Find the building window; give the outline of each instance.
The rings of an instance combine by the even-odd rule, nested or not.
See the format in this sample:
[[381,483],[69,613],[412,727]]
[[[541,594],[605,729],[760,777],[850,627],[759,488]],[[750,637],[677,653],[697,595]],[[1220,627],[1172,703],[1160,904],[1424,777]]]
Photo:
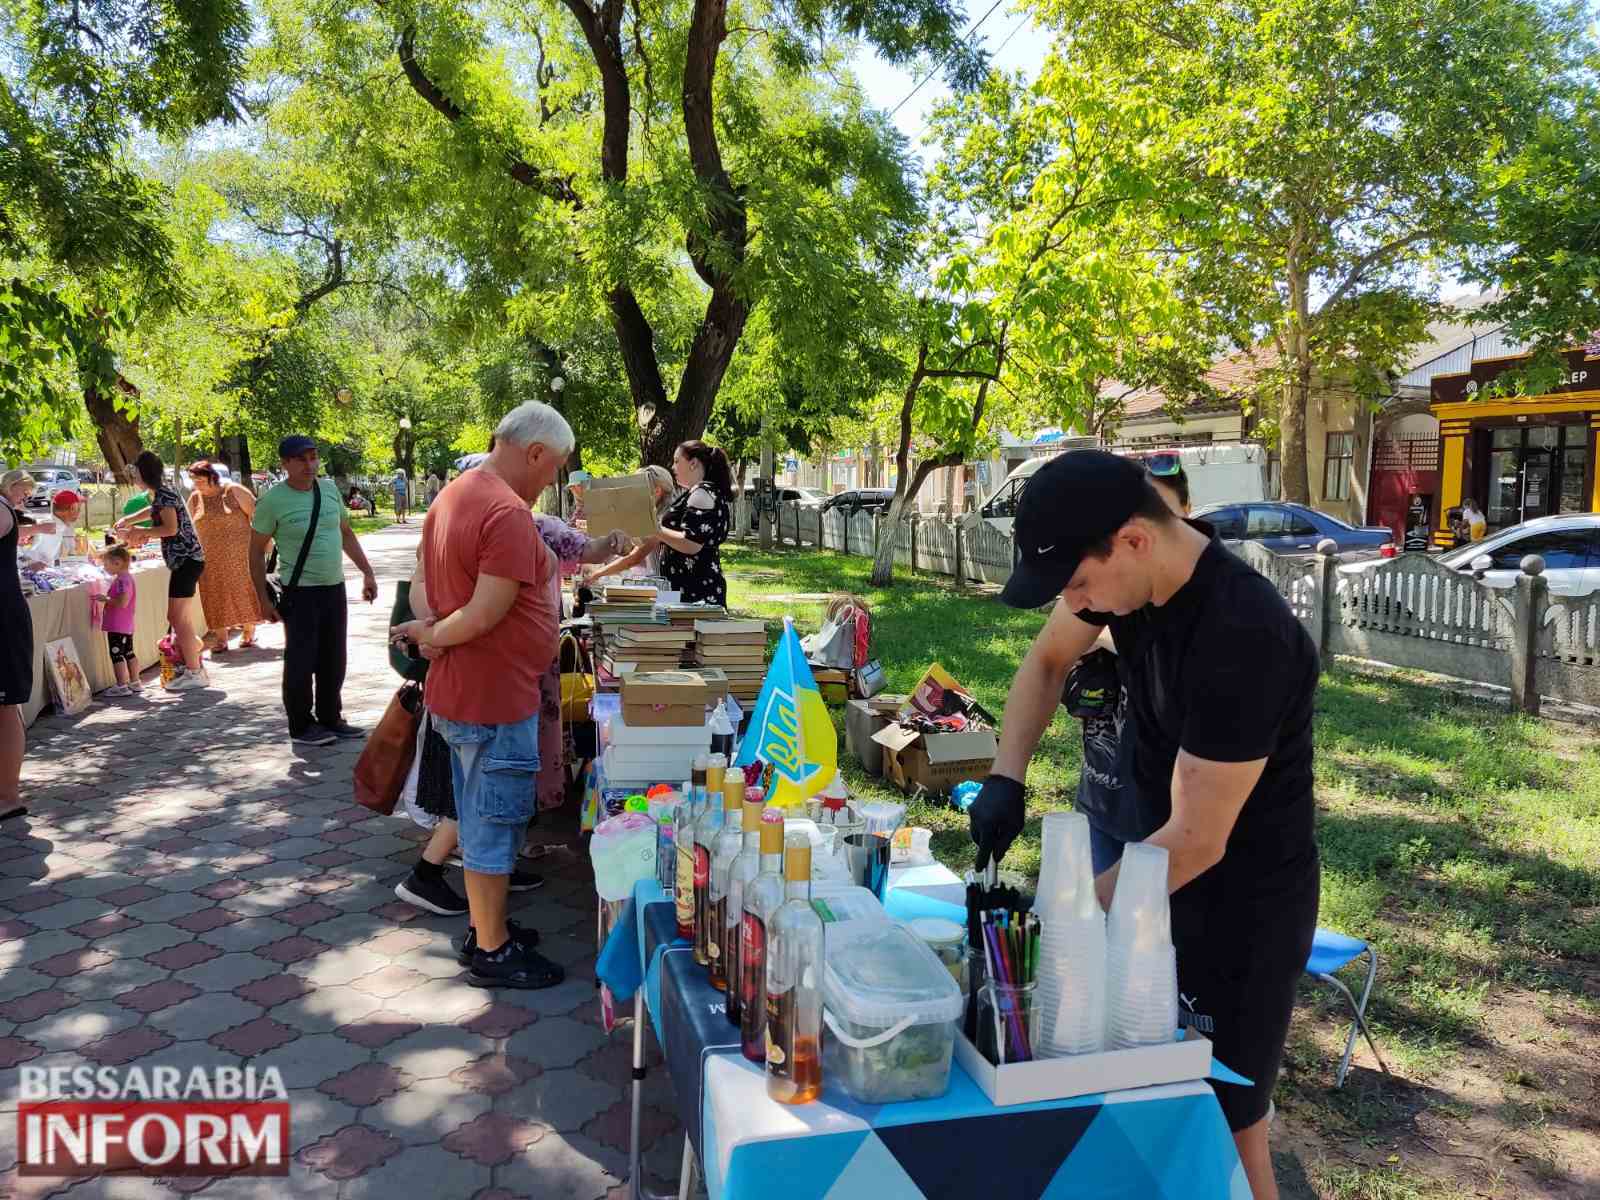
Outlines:
[[1350,499],[1350,482],[1353,471],[1355,448],[1355,434],[1351,432],[1327,433],[1324,469],[1323,498],[1328,501],[1343,501]]

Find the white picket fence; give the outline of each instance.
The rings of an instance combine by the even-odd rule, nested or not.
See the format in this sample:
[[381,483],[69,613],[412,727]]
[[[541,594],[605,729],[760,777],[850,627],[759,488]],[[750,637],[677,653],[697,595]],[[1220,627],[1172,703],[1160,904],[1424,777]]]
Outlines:
[[[1497,589],[1446,568],[1427,554],[1410,554],[1344,571],[1332,555],[1281,556],[1247,542],[1234,549],[1273,583],[1313,638],[1323,656],[1346,655],[1511,688],[1516,707],[1537,713],[1541,695],[1600,707],[1600,593],[1579,599],[1551,598],[1539,571],[1522,573],[1513,589]],[[1015,556],[1011,538],[974,517],[959,521],[912,515],[895,530],[896,565],[952,578],[962,585],[1005,584]],[[861,511],[848,518],[836,509],[825,514],[790,503],[779,505],[777,533],[785,546],[814,546],[871,558],[885,521]],[[753,539],[749,512],[741,499],[735,513],[736,538]]]

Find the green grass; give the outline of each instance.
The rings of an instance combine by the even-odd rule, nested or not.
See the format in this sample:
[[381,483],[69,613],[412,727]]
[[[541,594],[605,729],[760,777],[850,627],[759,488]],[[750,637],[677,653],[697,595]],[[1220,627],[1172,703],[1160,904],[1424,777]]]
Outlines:
[[[1432,685],[1364,675],[1336,666],[1324,673],[1317,698],[1316,778],[1323,879],[1320,924],[1364,936],[1376,945],[1384,967],[1371,1014],[1390,1064],[1409,1073],[1427,1075],[1479,1034],[1486,1005],[1506,985],[1571,999],[1600,1014],[1585,973],[1600,963],[1600,741],[1589,730],[1510,715],[1505,709]],[[901,573],[896,588],[868,588],[869,560],[819,551],[766,553],[735,544],[724,548],[732,608],[769,618],[793,615],[802,633],[817,629],[826,594],[844,589],[862,595],[874,613],[874,652],[885,664],[890,691],[907,691],[930,662],[938,661],[998,716],[1013,674],[1044,616],[1008,610],[992,596],[956,591],[940,580]],[[1081,760],[1079,726],[1059,710],[1029,771],[1028,826],[1005,861],[1008,869],[1036,875],[1043,813],[1070,806]],[[933,829],[937,856],[959,872],[972,862],[966,818],[947,806],[913,804],[910,822]],[[899,797],[849,762],[845,774],[852,787],[869,796]],[[1330,1025],[1339,1019],[1333,1001],[1312,990]]]
[[393,516],[378,515],[370,517],[350,517],[350,523],[353,531],[358,535],[375,532],[395,524]]

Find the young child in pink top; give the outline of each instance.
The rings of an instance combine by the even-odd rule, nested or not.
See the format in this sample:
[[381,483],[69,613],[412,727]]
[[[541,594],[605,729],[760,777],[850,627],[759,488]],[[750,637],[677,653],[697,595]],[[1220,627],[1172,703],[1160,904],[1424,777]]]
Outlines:
[[106,597],[102,617],[102,627],[105,632],[117,682],[105,692],[106,696],[141,695],[143,691],[134,646],[136,584],[131,571],[131,556],[126,546],[114,545],[101,552],[101,563],[113,580]]

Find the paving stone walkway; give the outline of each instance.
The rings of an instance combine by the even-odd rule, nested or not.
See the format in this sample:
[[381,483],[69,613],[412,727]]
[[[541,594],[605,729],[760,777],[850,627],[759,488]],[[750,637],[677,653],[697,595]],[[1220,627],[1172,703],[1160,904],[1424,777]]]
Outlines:
[[[567,968],[567,982],[545,992],[484,991],[466,985],[448,942],[465,921],[424,915],[393,897],[425,836],[403,817],[383,818],[351,803],[351,777],[360,743],[303,749],[289,744],[279,698],[282,632],[264,626],[264,648],[221,656],[209,664],[215,689],[171,695],[147,688],[148,699],[99,700],[77,718],[44,717],[31,730],[22,786],[31,815],[0,826],[0,1198],[70,1194],[81,1197],[407,1197],[472,1200],[591,1200],[625,1196],[630,1031],[601,1029],[593,975],[595,910],[587,859],[560,848],[541,861],[546,887],[513,898],[513,914],[542,933],[542,950]],[[289,1179],[39,1179],[16,1175],[18,1070],[20,1066],[276,1066],[290,1091],[294,1164]],[[396,580],[408,575],[420,527],[413,523],[363,538],[383,589],[377,605],[352,604],[345,719],[370,728],[398,684],[386,663],[385,633]],[[682,1132],[665,1071],[652,1071],[646,1090],[647,1185],[662,1191],[676,1175]]]

